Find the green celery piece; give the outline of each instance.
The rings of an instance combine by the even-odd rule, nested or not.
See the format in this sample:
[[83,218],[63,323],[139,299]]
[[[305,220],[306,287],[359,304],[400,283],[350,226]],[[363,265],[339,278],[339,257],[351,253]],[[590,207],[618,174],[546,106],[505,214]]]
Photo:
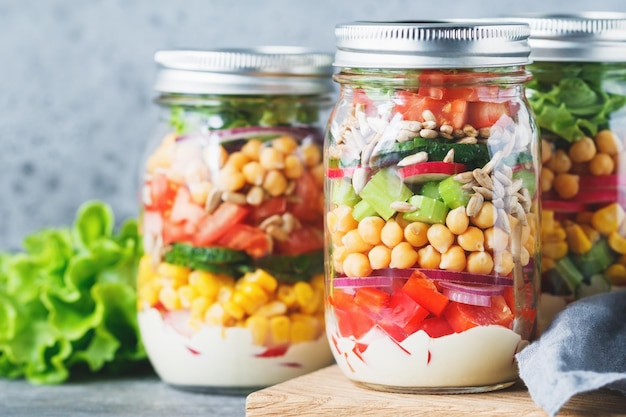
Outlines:
[[574,293],[579,285],[583,282],[584,278],[583,274],[579,270],[569,257],[567,256],[555,261],[554,268],[565,283],[572,293]]
[[437,200],[441,200],[441,196],[440,194],[439,187],[440,181],[429,181],[425,183],[424,183],[421,188],[420,190],[420,194]]
[[453,176],[446,178],[439,183],[439,194],[446,205],[451,209],[453,209],[466,206],[469,202],[470,196],[468,192],[462,189],[462,184],[455,180]]
[[418,221],[431,224],[438,223],[444,224],[449,209],[444,202],[421,195],[416,195],[409,198],[409,203],[418,209],[412,212],[404,213],[403,218],[408,221]]
[[346,205],[352,207],[360,201],[361,199],[356,193],[350,181],[343,179],[331,180],[331,203],[338,205]]
[[360,192],[360,197],[370,205],[383,219],[388,220],[397,212],[389,206],[394,202],[401,201],[406,202],[412,195],[411,190],[403,183],[401,179],[393,169],[382,169],[373,176],[370,179]]
[[378,214],[375,209],[370,206],[365,200],[361,200],[354,206],[352,211],[352,215],[354,219],[360,222],[367,217],[373,216],[377,216]]

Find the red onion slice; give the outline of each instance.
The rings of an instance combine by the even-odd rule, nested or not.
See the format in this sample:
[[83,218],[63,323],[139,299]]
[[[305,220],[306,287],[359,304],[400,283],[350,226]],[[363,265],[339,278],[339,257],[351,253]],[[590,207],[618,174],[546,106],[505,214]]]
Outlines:
[[332,285],[336,288],[348,288],[371,287],[388,287],[392,286],[396,278],[389,276],[369,276],[367,277],[349,277],[333,278]]
[[487,307],[491,306],[491,296],[485,295],[473,294],[465,292],[461,290],[446,288],[443,289],[443,294],[448,297],[450,301],[453,301],[466,304]]
[[460,291],[468,294],[477,295],[492,296],[497,295],[501,295],[504,290],[504,286],[492,285],[471,285],[461,284],[454,282],[444,281],[440,281],[439,284],[442,287],[451,290]]

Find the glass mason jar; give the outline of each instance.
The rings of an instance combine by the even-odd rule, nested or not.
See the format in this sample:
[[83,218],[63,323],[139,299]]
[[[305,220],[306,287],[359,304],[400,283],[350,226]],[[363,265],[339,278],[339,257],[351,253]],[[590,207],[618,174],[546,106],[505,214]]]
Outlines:
[[624,148],[626,137],[626,13],[584,13],[583,14],[535,15],[522,19],[532,27],[530,37],[533,80],[528,85],[527,94],[541,131],[542,155],[541,183],[542,197],[542,294],[539,315],[541,329],[545,328],[556,314],[569,302],[590,295],[626,286],[626,166]]
[[539,274],[538,203],[539,140],[535,122],[524,95],[524,86],[531,76],[524,67],[529,61],[528,26],[523,24],[490,24],[474,22],[360,22],[338,25],[335,65],[341,69],[333,78],[341,87],[340,96],[331,115],[325,143],[327,268],[326,273],[327,302],[326,331],[338,366],[349,379],[372,389],[403,392],[476,392],[493,390],[512,385],[518,376],[514,355],[534,337]]
[[213,392],[246,392],[283,381],[333,363],[324,330],[323,223],[323,128],[332,104],[332,56],[289,47],[264,48],[202,51],[174,50],[156,52],[155,59],[160,66],[156,86],[161,113],[157,137],[149,146],[141,174],[141,232],[145,254],[140,264],[138,280],[138,311],[141,334],[150,360],[161,379],[176,387]]

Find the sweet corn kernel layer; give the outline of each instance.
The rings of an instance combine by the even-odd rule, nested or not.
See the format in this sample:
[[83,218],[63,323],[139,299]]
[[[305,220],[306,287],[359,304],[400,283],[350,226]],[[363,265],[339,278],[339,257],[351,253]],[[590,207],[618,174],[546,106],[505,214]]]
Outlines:
[[245,327],[249,329],[256,345],[268,347],[316,340],[323,334],[324,328],[323,306],[324,283],[323,275],[316,275],[308,282],[301,281],[294,284],[282,283],[265,271],[260,269],[245,274],[238,279],[230,276],[191,269],[163,262],[154,267],[150,256],[145,254],[140,261],[138,273],[138,309],[159,306],[166,310],[189,310],[190,314],[189,324],[197,330],[204,325],[232,327]]
[[626,285],[626,255],[626,226],[626,215],[619,203],[613,203],[594,212],[582,212],[577,215],[575,221],[571,220],[560,221],[556,219],[552,210],[543,210],[541,227],[542,249],[542,272],[546,272],[554,266],[554,262],[564,257],[570,252],[580,255],[587,253],[596,244],[602,239],[606,239],[609,247],[614,251],[622,256],[604,271],[606,276],[613,285]]

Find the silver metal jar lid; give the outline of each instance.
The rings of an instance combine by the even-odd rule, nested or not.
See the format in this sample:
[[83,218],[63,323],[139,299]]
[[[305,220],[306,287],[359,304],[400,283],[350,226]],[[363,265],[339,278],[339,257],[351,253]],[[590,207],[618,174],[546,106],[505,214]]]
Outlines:
[[529,41],[531,46],[531,60],[536,61],[543,61],[608,62],[626,62],[626,13],[602,12],[586,12],[575,14],[524,14],[505,18],[530,24],[531,34]]
[[306,48],[286,46],[266,46],[257,48],[243,49],[186,50],[165,50],[156,52],[155,61],[159,66],[155,88],[158,92],[169,93],[235,95],[313,95],[327,93],[333,91],[332,74],[332,54],[312,51]]
[[479,21],[475,20],[448,20],[448,21],[357,22],[337,25],[335,31],[337,48],[334,65],[339,67],[358,68],[459,68],[492,67],[524,65],[529,63],[530,47],[528,41],[530,31],[528,25],[521,23]]

